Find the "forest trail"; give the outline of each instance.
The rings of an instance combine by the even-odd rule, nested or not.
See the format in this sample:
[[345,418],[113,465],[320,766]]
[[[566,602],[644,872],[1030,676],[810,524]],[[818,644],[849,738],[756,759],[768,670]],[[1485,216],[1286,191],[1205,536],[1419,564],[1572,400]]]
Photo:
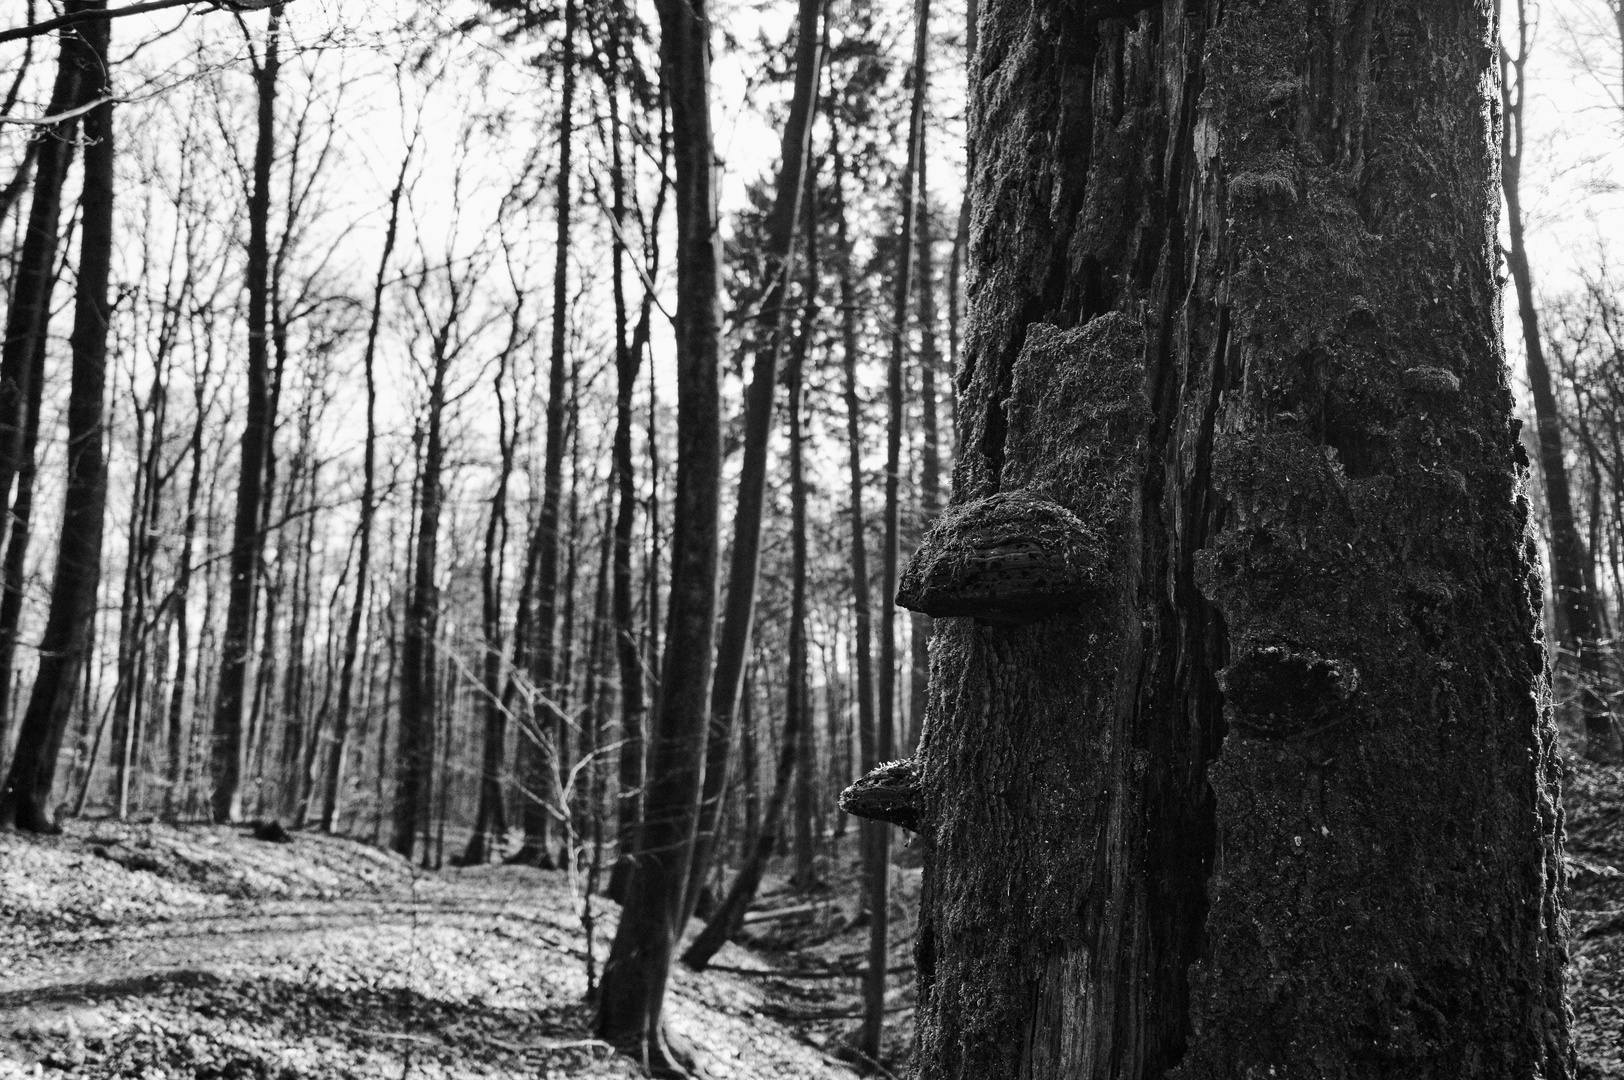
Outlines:
[[[563,874],[499,866],[425,874],[390,855],[347,841],[299,833],[291,844],[260,843],[237,829],[73,824],[61,838],[0,837],[0,1076],[259,1078],[420,1076],[633,1077],[637,1069],[591,1037],[579,893]],[[724,973],[697,975],[677,966],[667,1016],[708,1073],[715,1078],[822,1078],[851,1075],[768,1015],[774,1006],[757,980]],[[593,962],[602,970],[617,908],[598,900]],[[756,955],[732,946],[721,961],[732,967],[766,970]]]

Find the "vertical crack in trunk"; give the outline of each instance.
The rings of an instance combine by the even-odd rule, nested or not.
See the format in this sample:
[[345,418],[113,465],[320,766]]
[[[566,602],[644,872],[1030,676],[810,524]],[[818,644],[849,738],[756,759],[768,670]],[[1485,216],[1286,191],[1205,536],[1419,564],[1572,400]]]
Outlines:
[[[940,610],[929,714],[917,764],[926,870],[917,951],[920,1005],[916,1062],[920,1078],[1211,1078],[1242,1075],[1447,1076],[1564,1075],[1553,762],[1521,542],[1526,507],[1514,500],[1508,396],[1494,327],[1492,153],[1480,100],[1491,28],[1483,5],[1399,5],[1378,19],[1374,3],[1247,6],[1209,1],[1089,23],[1108,6],[992,3],[983,19],[973,115],[974,273],[960,387],[965,428],[953,503],[903,579],[904,600]],[[1133,424],[1118,379],[1132,370],[1145,411]],[[1481,833],[1462,858],[1461,823]]]

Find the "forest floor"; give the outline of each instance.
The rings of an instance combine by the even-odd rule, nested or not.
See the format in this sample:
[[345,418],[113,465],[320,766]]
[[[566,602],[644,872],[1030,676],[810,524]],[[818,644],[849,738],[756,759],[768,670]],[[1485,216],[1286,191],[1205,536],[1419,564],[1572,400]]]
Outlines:
[[1565,734],[1563,791],[1566,828],[1567,907],[1570,921],[1568,984],[1574,1014],[1573,1039],[1579,1062],[1578,1080],[1624,1080],[1624,768],[1598,766],[1582,759],[1577,738]]
[[[299,832],[288,844],[255,840],[247,828],[70,822],[60,838],[0,835],[0,1079],[53,1076],[285,1080],[299,1078],[636,1077],[635,1066],[592,1038],[580,882],[563,873],[490,866],[428,873],[359,842]],[[850,838],[820,863],[823,884],[799,892],[771,875],[737,945],[727,946],[703,975],[675,965],[667,1013],[671,1028],[714,1080],[833,1080],[854,1075],[835,1056],[857,1027],[858,985],[868,931],[857,906],[856,861]],[[1624,1079],[1624,768],[1599,768],[1568,753],[1565,778],[1571,962],[1569,979],[1580,1080]],[[917,852],[901,849],[893,888],[891,971],[883,1061],[894,1068],[905,1059],[912,1021],[911,954],[919,877]],[[601,971],[618,909],[598,900],[591,963]]]
[[[412,869],[404,860],[353,841],[301,833],[287,843],[257,841],[246,829],[70,822],[61,838],[0,837],[0,1077],[194,1077],[212,1080],[409,1077],[635,1077],[639,1070],[592,1037],[580,895],[564,874],[509,867],[481,867],[430,873]],[[677,965],[668,999],[668,1024],[715,1080],[819,1080],[853,1075],[813,1044],[814,1036],[774,1018],[787,1010],[760,974],[694,973]],[[592,958],[600,971],[614,928],[615,906],[599,899]],[[730,944],[716,963],[743,972],[764,972],[768,965],[752,952]]]

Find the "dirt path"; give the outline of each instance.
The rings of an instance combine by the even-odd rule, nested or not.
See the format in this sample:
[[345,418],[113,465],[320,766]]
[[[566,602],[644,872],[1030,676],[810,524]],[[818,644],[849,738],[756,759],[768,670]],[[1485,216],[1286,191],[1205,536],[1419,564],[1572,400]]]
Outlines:
[[[337,849],[333,840],[300,837],[293,845],[262,845],[226,830],[169,830],[154,827],[44,841],[0,837],[0,1076],[263,1078],[336,1077],[634,1077],[636,1068],[590,1036],[585,945],[577,896],[562,875],[498,867],[425,876],[368,849]],[[830,1078],[851,1076],[770,1016],[773,1008],[758,980],[677,970],[673,977],[668,1020],[713,1078]],[[600,966],[613,930],[614,906],[603,904],[593,955]],[[728,965],[760,969],[758,957],[733,949]]]

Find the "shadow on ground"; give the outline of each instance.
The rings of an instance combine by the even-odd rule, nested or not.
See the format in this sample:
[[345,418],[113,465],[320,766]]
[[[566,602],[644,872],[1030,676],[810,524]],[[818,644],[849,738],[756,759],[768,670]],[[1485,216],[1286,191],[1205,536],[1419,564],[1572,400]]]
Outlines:
[[405,988],[376,989],[311,986],[280,979],[230,980],[199,972],[178,972],[128,983],[55,989],[32,1002],[11,1002],[17,1022],[10,1037],[20,1076],[32,1075],[36,1062],[44,1074],[91,1078],[166,1075],[215,1080],[301,1080],[306,1077],[363,1078],[414,1076],[634,1076],[634,1070],[589,1035],[590,1011],[582,1004],[561,1004],[541,1009],[516,1009],[431,998]]

